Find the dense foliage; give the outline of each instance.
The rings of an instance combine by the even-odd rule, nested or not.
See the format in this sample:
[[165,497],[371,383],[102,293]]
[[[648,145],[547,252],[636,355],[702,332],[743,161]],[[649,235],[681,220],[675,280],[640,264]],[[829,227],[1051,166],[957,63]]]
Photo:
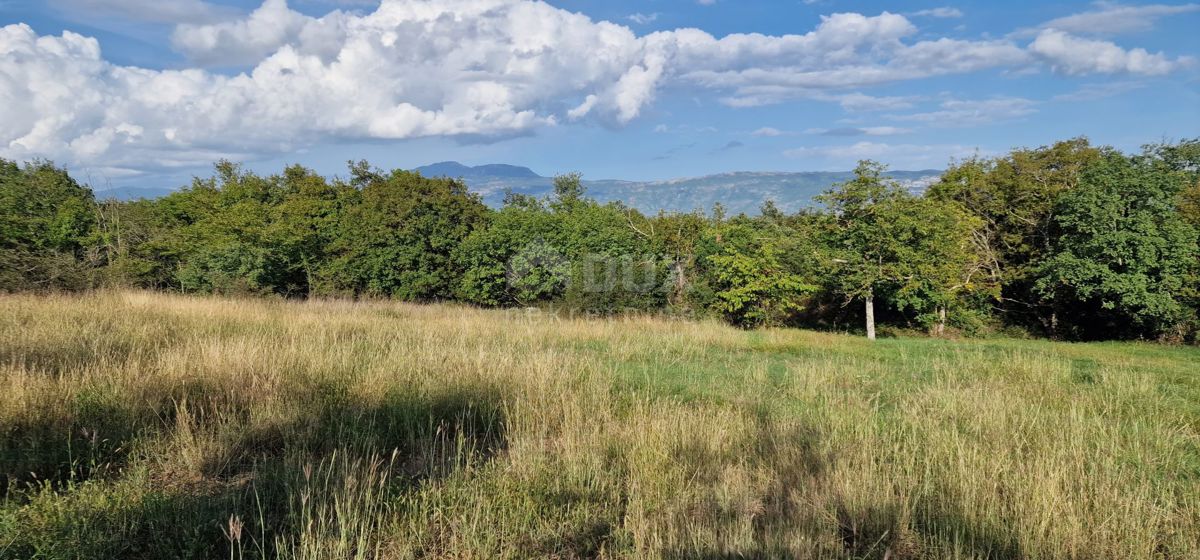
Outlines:
[[96,217],[91,190],[81,186],[64,171],[46,162],[36,162],[20,167],[15,163],[0,159],[0,289],[57,288],[61,289],[80,288],[88,285],[87,250],[95,244]]
[[659,311],[720,317],[739,326],[802,324],[873,331],[876,316],[883,328],[973,333],[1014,328],[1032,333],[1074,339],[1125,338],[1195,341],[1200,290],[1200,140],[1150,146],[1133,156],[1075,139],[990,159],[977,158],[955,163],[924,193],[911,193],[887,178],[882,165],[862,161],[852,180],[836,185],[818,199],[824,208],[786,215],[767,200],[758,216],[724,216],[724,212],[646,215],[618,203],[602,204],[588,198],[578,175],[558,176],[553,195],[542,199],[510,193],[500,209],[490,209],[460,181],[351,163],[348,179],[328,179],[297,165],[265,178],[226,161],[217,164],[214,176],[152,202],[96,201],[90,190],[47,161],[20,165],[0,160],[0,290],[77,289],[101,285],[132,286],[196,293],[258,294],[285,297],[379,297],[413,301],[454,300],[485,306],[550,306],[585,312]]

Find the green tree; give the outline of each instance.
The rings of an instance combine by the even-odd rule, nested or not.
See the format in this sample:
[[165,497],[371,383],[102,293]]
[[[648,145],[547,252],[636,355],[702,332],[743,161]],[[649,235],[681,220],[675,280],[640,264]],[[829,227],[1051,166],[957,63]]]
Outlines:
[[[1144,155],[1166,172],[1174,175],[1181,184],[1177,207],[1182,219],[1200,232],[1200,137],[1172,143],[1153,144],[1145,147]],[[1196,265],[1185,282],[1184,299],[1193,313],[1200,314],[1200,252],[1196,256]],[[1192,327],[1193,337],[1200,331],[1200,323]]]
[[554,194],[544,201],[510,193],[504,207],[492,216],[487,227],[477,230],[456,250],[456,261],[466,269],[455,294],[467,301],[488,305],[529,305],[551,301],[560,301],[572,307],[591,311],[612,312],[633,307],[642,309],[656,306],[663,299],[663,290],[654,282],[665,275],[660,269],[666,266],[653,255],[653,240],[645,218],[635,211],[618,204],[600,204],[588,198],[578,174],[556,176]]
[[553,182],[553,196],[550,202],[552,208],[556,210],[569,210],[572,206],[586,202],[586,188],[582,182],[582,175],[578,173],[569,173],[555,176]]
[[1183,219],[1195,227],[1200,227],[1200,179],[1189,183],[1181,190],[1178,203],[1179,207],[1179,211]]
[[296,284],[294,291],[310,294],[338,293],[325,266],[330,258],[329,248],[338,236],[339,220],[349,204],[357,198],[353,188],[342,182],[330,182],[313,171],[294,164],[285,169],[279,180],[283,191],[282,199],[271,208],[270,225],[266,233],[273,248],[287,268],[287,275]]
[[351,167],[352,183],[358,192],[348,200],[349,206],[340,216],[337,237],[329,244],[332,257],[328,272],[334,285],[355,294],[392,297],[407,300],[427,300],[451,297],[463,273],[452,256],[457,247],[474,231],[486,223],[488,211],[477,195],[470,193],[463,182],[443,178],[431,179],[414,172],[397,170],[386,173],[372,169],[361,163]]
[[1072,335],[1082,338],[1110,338],[1114,336],[1157,337],[1167,335],[1190,314],[1181,301],[1188,275],[1194,271],[1198,251],[1196,230],[1174,209],[1182,185],[1174,175],[1165,172],[1153,159],[1110,152],[1085,172],[1078,188],[1063,196],[1056,208],[1057,234],[1049,257],[1037,267],[1036,291],[1053,306],[1071,310],[1067,325]]
[[101,202],[98,206],[98,225],[100,244],[105,262],[105,278],[110,285],[154,289],[168,288],[177,285],[175,274],[178,264],[175,254],[167,248],[177,223],[170,220],[164,210],[166,204],[161,200],[148,200],[122,201],[110,199]]
[[963,307],[963,300],[968,296],[981,293],[994,297],[998,296],[998,285],[991,281],[987,273],[986,261],[977,250],[981,220],[971,215],[955,202],[905,196],[896,199],[883,209],[884,233],[892,236],[895,263],[890,298],[896,308],[916,313],[918,321],[936,336],[944,335],[951,309]]
[[504,207],[491,215],[486,226],[478,228],[470,234],[454,252],[454,260],[464,271],[455,289],[455,296],[464,301],[489,306],[518,304],[527,305],[558,297],[566,281],[569,271],[557,246],[562,235],[557,218],[537,200],[522,196],[509,196]]
[[955,201],[980,220],[979,233],[973,240],[974,249],[983,259],[989,283],[1001,287],[996,303],[1008,321],[1037,325],[1052,331],[1056,316],[1053,308],[1047,305],[1033,288],[1037,268],[1050,250],[1054,233],[1054,213],[1059,196],[1077,187],[1084,170],[1101,157],[1102,151],[1092,146],[1086,138],[1075,138],[1045,147],[1014,150],[1006,156],[988,160],[972,158],[950,167],[938,183],[931,186],[928,194],[931,198]]
[[734,220],[713,231],[718,252],[707,256],[708,271],[715,293],[714,307],[729,321],[742,327],[782,325],[792,313],[802,308],[806,297],[817,290],[818,286],[810,282],[796,269],[788,266],[786,255],[794,251],[794,240],[771,218],[752,220],[743,218]]
[[900,264],[895,253],[896,246],[885,230],[888,220],[892,218],[890,203],[904,196],[904,191],[893,181],[882,176],[886,168],[881,164],[870,161],[860,161],[854,172],[855,178],[838,185],[818,197],[836,217],[831,233],[832,263],[837,269],[836,277],[837,289],[848,301],[861,300],[864,306],[866,332],[868,339],[875,340],[875,296],[882,284],[896,275],[895,267]]
[[644,227],[648,222],[639,212],[618,203],[601,204],[589,200],[572,206],[569,212],[561,216],[564,231],[563,246],[571,264],[571,272],[564,296],[564,303],[572,308],[595,312],[608,313],[636,309],[656,309],[665,305],[668,286],[669,264],[656,250],[652,232]]
[[90,189],[77,183],[65,170],[45,161],[39,161],[20,166],[14,162],[0,159],[0,290],[45,289],[80,289],[91,285],[89,251],[96,243],[96,204]]
[[660,212],[657,216],[645,219],[645,223],[634,225],[631,221],[631,227],[645,234],[649,239],[653,252],[664,259],[666,279],[664,290],[667,304],[678,311],[687,312],[704,307],[706,298],[703,294],[710,291],[704,281],[704,277],[700,274],[701,264],[698,260],[700,243],[710,229],[711,223],[701,211],[683,214]]
[[875,339],[875,299],[886,292],[895,308],[912,310],[932,319],[938,333],[944,328],[946,312],[959,291],[973,288],[972,277],[979,260],[969,240],[978,225],[957,204],[913,196],[894,182],[884,177],[885,168],[877,163],[863,160],[855,170],[855,178],[837,186],[820,197],[835,216],[829,231],[830,260],[834,267],[834,286],[848,301],[863,301],[867,338]]
[[303,275],[278,248],[271,234],[274,211],[286,194],[279,176],[262,177],[228,161],[216,163],[214,176],[204,179],[196,178],[190,187],[167,196],[156,203],[159,221],[163,226],[162,235],[150,242],[152,249],[172,274],[172,284],[182,290],[199,292],[301,295],[305,293]]

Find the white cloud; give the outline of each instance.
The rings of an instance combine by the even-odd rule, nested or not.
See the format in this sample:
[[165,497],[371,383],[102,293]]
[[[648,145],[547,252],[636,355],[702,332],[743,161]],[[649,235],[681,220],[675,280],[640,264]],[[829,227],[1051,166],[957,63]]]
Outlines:
[[51,0],[50,4],[61,10],[97,18],[117,18],[129,20],[159,23],[176,23],[185,22],[208,23],[235,16],[236,12],[229,7],[212,4],[201,0]]
[[888,115],[892,119],[904,121],[920,122],[942,127],[972,126],[1007,120],[1011,120],[1030,115],[1036,112],[1036,102],[1028,99],[1013,97],[998,97],[984,100],[945,100],[940,105],[940,110],[935,111],[901,115]]
[[926,9],[913,12],[910,15],[922,17],[947,18],[960,18],[964,16],[962,11],[953,7],[937,7],[939,8]]
[[656,21],[659,16],[658,12],[647,14],[640,13],[640,12],[627,16],[627,19],[639,25],[644,25]]
[[577,120],[587,115],[595,106],[599,98],[593,94],[587,96],[582,103],[567,112],[568,118],[572,120]]
[[[1129,6],[1106,2],[1098,2],[1097,9],[1051,20],[1039,26],[1038,29],[1055,29],[1077,34],[1110,35],[1143,32],[1152,30],[1157,20],[1163,17],[1193,12],[1200,10],[1200,4],[1193,3],[1174,5],[1157,4],[1138,6]],[[1037,30],[1023,30],[1017,33],[1031,36],[1037,33]]]
[[[217,159],[285,153],[324,139],[400,139],[426,137],[503,138],[570,121],[596,120],[620,126],[640,116],[665,86],[713,92],[729,105],[756,105],[802,98],[835,102],[848,111],[899,110],[913,106],[914,97],[875,97],[854,91],[868,86],[992,68],[1026,67],[1041,59],[1065,73],[1110,72],[1115,65],[1132,72],[1157,73],[1176,64],[1161,56],[1112,46],[1120,64],[1090,62],[1072,54],[1077,38],[1044,34],[1026,50],[1007,40],[911,40],[917,29],[904,15],[839,13],[827,16],[809,33],[793,35],[734,34],[719,38],[694,28],[637,35],[627,27],[529,0],[385,0],[371,13],[332,12],[318,19],[290,9],[284,0],[268,0],[241,20],[177,26],[173,44],[199,65],[248,66],[248,71],[230,76],[201,69],[151,70],[113,64],[103,59],[97,40],[68,32],[58,36],[40,36],[23,23],[0,27],[0,157],[51,157],[63,163],[129,168],[184,167]],[[165,5],[189,0],[156,0]],[[103,0],[130,4],[144,0]]]
[[858,129],[870,136],[885,136],[907,134],[913,132],[909,129],[889,126],[875,126],[873,127],[865,127]]
[[769,127],[763,127],[758,129],[751,133],[753,136],[768,137],[775,137],[780,136],[784,134],[781,130],[775,128]]
[[986,68],[1016,66],[1026,63],[1029,59],[1028,54],[1018,46],[1004,40],[972,41],[942,38],[917,43],[903,50],[890,62],[890,66],[902,72],[917,73],[924,76],[932,76],[972,72]]
[[807,134],[812,134],[826,136],[886,136],[906,134],[911,133],[913,130],[890,126],[874,126],[872,127],[849,127],[828,129],[826,128],[811,128],[804,131]]
[[1145,87],[1146,84],[1139,82],[1124,81],[1120,82],[1088,83],[1083,85],[1073,92],[1053,96],[1053,101],[1067,101],[1071,102],[1082,101],[1091,101],[1116,96]]
[[1069,75],[1080,75],[1096,73],[1110,74],[1121,73],[1148,75],[1164,75],[1183,65],[1189,64],[1192,59],[1183,57],[1173,61],[1162,53],[1151,53],[1141,48],[1126,50],[1111,42],[1077,37],[1055,29],[1048,29],[1041,32],[1029,46],[1030,51],[1050,65],[1054,71]]
[[[907,44],[901,40],[916,32],[916,28],[903,16],[886,13],[869,18],[858,14],[836,14],[824,17],[817,29],[807,34],[781,37],[765,37],[754,35],[733,35],[720,40],[720,49],[709,49],[701,42],[688,42],[700,54],[709,53],[708,60],[726,61],[728,57],[712,51],[734,51],[744,55],[759,54],[760,64],[748,66],[734,62],[727,68],[717,68],[700,58],[688,67],[695,69],[682,75],[684,79],[705,87],[732,90],[732,94],[720,99],[727,105],[738,107],[767,105],[797,98],[821,98],[831,89],[856,88],[943,75],[973,72],[989,68],[1019,66],[1031,61],[1029,54],[1008,40],[972,41],[948,39],[928,40]],[[791,57],[777,62],[777,54]]]
[[172,36],[172,46],[200,64],[249,65],[259,62],[285,45],[292,45],[304,54],[324,54],[326,59],[337,54],[345,41],[347,16],[340,12],[334,12],[322,18],[313,18],[291,10],[285,0],[264,0],[263,4],[246,18],[212,24],[182,24],[177,27]]
[[844,110],[851,112],[862,112],[906,109],[912,107],[919,98],[911,96],[893,96],[877,97],[856,92],[833,97],[829,100],[836,100]]
[[954,157],[959,159],[986,152],[974,147],[954,144],[946,145],[912,144],[893,144],[864,141],[849,145],[794,148],[783,153],[786,157],[824,163],[833,167],[846,168],[863,159],[875,160],[887,164],[894,169],[908,169],[929,168],[943,166]]

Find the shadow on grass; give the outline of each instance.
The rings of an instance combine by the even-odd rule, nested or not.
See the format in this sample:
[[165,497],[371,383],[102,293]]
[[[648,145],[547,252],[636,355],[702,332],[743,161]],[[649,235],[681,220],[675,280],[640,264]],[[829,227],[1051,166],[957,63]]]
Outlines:
[[[202,481],[144,480],[139,484],[117,476],[99,477],[96,470],[78,471],[59,447],[74,443],[58,434],[59,425],[19,427],[21,445],[12,445],[12,435],[6,435],[4,473],[8,479],[9,496],[0,505],[0,534],[12,543],[0,542],[0,558],[208,558],[229,555],[231,519],[241,526],[256,555],[274,556],[276,546],[290,546],[309,523],[296,514],[299,492],[309,492],[324,500],[322,489],[313,486],[340,477],[352,480],[359,465],[382,462],[379,500],[409,491],[422,481],[447,476],[461,468],[488,460],[506,446],[503,406],[494,387],[475,387],[428,395],[389,394],[378,405],[355,404],[346,391],[331,386],[315,385],[305,388],[303,411],[288,423],[241,431],[223,460],[201,465]],[[114,448],[94,446],[105,461],[118,461],[135,442],[138,422],[122,410],[100,410],[104,426],[117,428],[131,423]],[[17,470],[36,462],[59,466],[54,475],[21,481]],[[214,416],[201,411],[193,417],[201,429]],[[86,423],[101,418],[79,416],[65,424]]]
[[[889,494],[868,501],[855,500],[853,504],[836,489],[847,483],[845,466],[839,467],[836,451],[823,440],[829,436],[813,425],[802,423],[782,424],[767,411],[758,411],[752,442],[742,445],[745,454],[737,460],[775,472],[774,482],[759,497],[761,506],[753,517],[754,541],[739,547],[713,549],[702,546],[665,552],[664,557],[681,560],[790,558],[800,556],[903,560],[959,554],[966,557],[1016,559],[1027,556],[1012,531],[998,524],[977,521],[955,504],[940,500],[923,500],[909,505],[916,510],[905,511],[903,499]],[[702,446],[678,447],[675,460],[689,464],[696,473],[692,483],[716,487],[719,469],[734,459],[729,456],[714,456]],[[694,513],[697,523],[719,532],[722,527],[735,527],[742,512],[724,510],[717,503],[711,502]],[[797,550],[789,548],[787,535],[800,538],[791,541],[809,542],[817,550]]]
[[8,496],[11,491],[30,484],[50,483],[59,488],[68,481],[86,480],[96,474],[118,468],[130,449],[130,444],[141,432],[148,420],[113,398],[95,392],[81,391],[62,416],[44,415],[16,420],[0,428],[0,499]]
[[155,490],[143,492],[136,489],[93,482],[72,484],[69,492],[54,491],[47,487],[30,492],[24,505],[18,508],[0,509],[0,534],[5,540],[0,547],[0,559],[126,558],[131,559],[176,558],[214,558],[228,555],[228,547],[217,520],[228,519],[230,513],[243,505],[239,492],[214,489],[201,493],[183,493]]

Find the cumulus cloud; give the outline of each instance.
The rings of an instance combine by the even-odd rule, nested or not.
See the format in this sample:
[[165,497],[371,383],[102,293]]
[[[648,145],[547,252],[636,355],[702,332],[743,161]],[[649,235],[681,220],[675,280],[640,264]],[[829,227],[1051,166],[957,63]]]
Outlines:
[[[180,70],[151,70],[106,62],[97,41],[68,31],[59,36],[40,36],[24,23],[0,27],[0,156],[13,158],[48,157],[64,162],[138,169],[150,166],[183,167],[226,157],[283,153],[326,138],[399,139],[425,137],[502,138],[572,121],[596,121],[618,127],[640,116],[665,86],[708,91],[735,107],[804,98],[834,102],[851,111],[898,110],[913,106],[912,97],[873,97],[856,90],[874,85],[993,68],[1023,67],[1042,60],[1066,74],[1121,71],[1150,74],[1166,72],[1180,61],[1046,30],[1026,49],[1006,40],[914,40],[917,29],[904,15],[841,13],[825,16],[811,32],[789,35],[734,34],[719,38],[694,28],[638,35],[624,26],[528,0],[384,0],[370,14],[336,11],[317,18],[290,9],[285,0],[267,0],[242,19],[177,26],[172,43],[199,66]],[[235,76],[203,70],[204,65],[248,68]],[[155,0],[161,5],[196,6],[200,0]],[[130,6],[146,0],[70,0],[80,2],[120,2]]]
[[[1152,30],[1156,21],[1163,17],[1200,11],[1200,4],[1193,3],[1174,5],[1157,4],[1138,6],[1129,6],[1106,2],[1096,4],[1096,9],[1051,20],[1041,25],[1037,29],[1055,29],[1076,34],[1109,35],[1143,32]],[[1028,30],[1017,32],[1031,36],[1037,33],[1036,29]]]
[[1111,42],[1077,37],[1056,29],[1048,29],[1041,32],[1029,46],[1029,50],[1049,64],[1054,71],[1069,75],[1081,75],[1095,73],[1111,74],[1120,73],[1147,75],[1164,75],[1183,65],[1190,64],[1192,59],[1185,57],[1172,60],[1162,53],[1151,53],[1141,48],[1126,50]]
[[265,0],[263,4],[244,19],[210,24],[183,24],[178,26],[172,35],[172,45],[195,62],[202,64],[227,65],[251,65],[274,53],[286,45],[292,45],[299,53],[317,55],[327,59],[337,55],[345,41],[347,16],[341,12],[334,12],[319,19],[303,15],[290,9],[285,0]]

